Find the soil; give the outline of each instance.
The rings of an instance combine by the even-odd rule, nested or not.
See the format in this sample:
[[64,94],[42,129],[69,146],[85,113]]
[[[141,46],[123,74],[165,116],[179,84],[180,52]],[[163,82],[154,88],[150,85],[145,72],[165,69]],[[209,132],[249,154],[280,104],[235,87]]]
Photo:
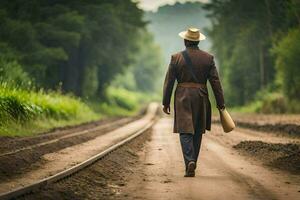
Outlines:
[[244,153],[262,161],[266,165],[288,171],[292,173],[300,174],[300,143],[289,143],[285,144],[279,143],[268,143],[260,141],[243,141],[233,147],[243,153]]
[[121,195],[120,191],[127,185],[128,180],[135,171],[135,168],[139,161],[139,152],[143,152],[145,144],[150,141],[151,133],[151,129],[137,138],[113,152],[91,166],[68,178],[51,185],[38,192],[19,198],[18,199],[30,200],[45,199],[49,200],[79,199],[87,199],[96,200],[103,199],[107,200],[114,199],[122,199],[128,195]]

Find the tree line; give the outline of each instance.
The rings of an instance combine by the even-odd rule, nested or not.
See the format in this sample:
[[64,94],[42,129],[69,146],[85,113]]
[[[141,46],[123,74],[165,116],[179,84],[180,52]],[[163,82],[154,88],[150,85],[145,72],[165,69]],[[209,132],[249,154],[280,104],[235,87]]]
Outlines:
[[[154,71],[158,66],[160,62],[148,63],[151,61],[144,60],[148,64],[137,66],[136,62],[140,62],[140,51],[147,60],[147,53],[142,49],[149,44],[153,46],[153,40],[145,28],[146,24],[143,20],[143,11],[137,8],[137,5],[130,0],[104,0],[98,1],[84,0],[0,0],[0,82],[13,82],[18,85],[34,84],[37,88],[53,89],[60,88],[64,92],[70,92],[78,96],[94,96],[103,97],[106,88],[118,74],[125,72],[131,66],[140,67],[140,70],[131,70],[143,75],[140,71],[146,68],[146,70],[152,66]],[[158,51],[149,52],[154,60],[159,56]],[[138,86],[151,85],[152,80],[146,81]],[[155,79],[154,73],[148,73],[148,79]],[[140,77],[137,77],[137,82],[141,82]],[[142,41],[146,44],[141,45]]]
[[209,12],[208,17],[212,20],[212,25],[208,32],[213,42],[213,50],[217,57],[224,84],[227,100],[227,105],[235,105],[233,106],[245,105],[256,98],[258,91],[270,92],[279,91],[283,93],[288,100],[300,101],[300,76],[299,71],[300,61],[299,57],[300,53],[300,2],[297,0],[212,0],[203,7]]

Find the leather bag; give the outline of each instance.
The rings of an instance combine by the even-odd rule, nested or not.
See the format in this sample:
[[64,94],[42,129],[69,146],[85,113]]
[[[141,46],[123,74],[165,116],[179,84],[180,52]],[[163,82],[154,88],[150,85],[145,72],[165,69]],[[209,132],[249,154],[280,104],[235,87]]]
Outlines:
[[233,120],[230,115],[226,109],[226,108],[222,109],[219,109],[220,116],[220,120],[224,131],[225,132],[227,133],[232,131],[235,127],[235,124]]

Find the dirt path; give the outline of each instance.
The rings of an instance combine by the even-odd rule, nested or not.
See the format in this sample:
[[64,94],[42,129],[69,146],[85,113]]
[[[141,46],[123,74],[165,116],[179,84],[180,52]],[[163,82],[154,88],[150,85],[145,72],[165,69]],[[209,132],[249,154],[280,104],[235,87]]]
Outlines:
[[203,199],[207,200],[212,199],[290,199],[300,199],[300,177],[278,170],[267,168],[262,165],[251,158],[242,156],[231,147],[243,139],[262,140],[267,140],[270,142],[288,142],[290,139],[281,138],[273,136],[272,137],[262,136],[254,132],[246,133],[241,130],[236,131],[231,134],[223,135],[220,131],[220,127],[213,125],[213,132],[205,135],[195,178],[183,178],[184,169],[178,135],[171,133],[172,119],[168,118],[162,118],[153,129],[152,141],[146,145],[145,153],[141,157],[141,164],[136,166],[134,175],[130,179],[126,187],[122,191],[127,198],[122,199],[165,199],[176,200],[193,199],[198,200]]

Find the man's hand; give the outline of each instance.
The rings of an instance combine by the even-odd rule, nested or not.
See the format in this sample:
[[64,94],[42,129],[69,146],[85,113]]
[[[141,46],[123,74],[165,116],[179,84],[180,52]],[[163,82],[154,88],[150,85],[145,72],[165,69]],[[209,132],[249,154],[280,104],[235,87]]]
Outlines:
[[169,115],[170,113],[170,106],[164,106],[163,108],[163,112]]
[[216,107],[220,110],[224,110],[225,109],[225,105],[221,105],[223,106],[218,106]]

